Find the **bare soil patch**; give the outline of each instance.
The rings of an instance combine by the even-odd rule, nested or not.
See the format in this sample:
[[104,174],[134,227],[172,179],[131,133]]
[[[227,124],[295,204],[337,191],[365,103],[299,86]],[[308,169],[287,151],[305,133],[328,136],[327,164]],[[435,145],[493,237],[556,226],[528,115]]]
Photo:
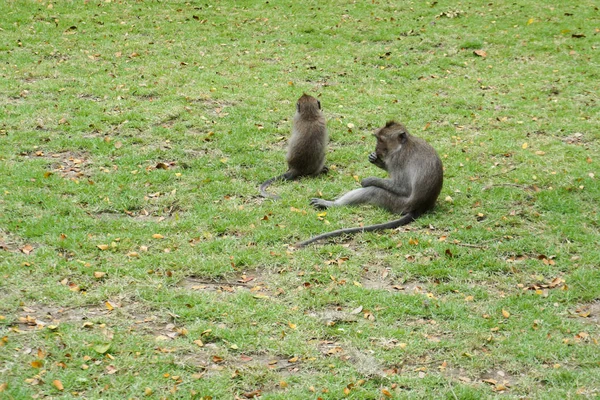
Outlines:
[[241,291],[247,291],[255,293],[258,295],[269,293],[270,291],[268,275],[257,271],[247,273],[243,273],[216,279],[208,279],[197,276],[186,277],[178,283],[178,287],[194,291],[204,291],[222,293],[235,293]]
[[20,154],[26,158],[43,158],[50,161],[47,174],[57,174],[66,179],[78,180],[80,179],[89,178],[91,174],[89,170],[91,156],[88,152],[80,151],[66,151],[55,153],[49,153],[47,154],[43,151],[40,150],[35,152]]
[[584,322],[600,326],[600,301],[595,301],[595,302],[584,304],[580,306],[575,309],[573,314],[579,318]]

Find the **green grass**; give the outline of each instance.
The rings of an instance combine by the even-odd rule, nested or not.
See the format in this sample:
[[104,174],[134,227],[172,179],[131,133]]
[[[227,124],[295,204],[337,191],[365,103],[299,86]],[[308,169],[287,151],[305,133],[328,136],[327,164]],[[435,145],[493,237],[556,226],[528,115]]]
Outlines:
[[[238,398],[259,393],[265,399],[491,398],[501,394],[514,398],[597,398],[600,394],[600,287],[599,216],[600,17],[594,1],[544,3],[533,1],[460,2],[312,1],[8,1],[0,6],[0,391],[3,398]],[[288,245],[329,230],[390,220],[392,215],[371,207],[331,209],[323,216],[307,204],[310,197],[332,198],[359,185],[355,179],[382,173],[366,161],[375,144],[370,134],[392,117],[406,124],[413,134],[427,139],[439,152],[445,165],[445,184],[436,209],[400,231],[356,235],[294,251]],[[285,147],[297,98],[304,92],[320,97],[330,132],[327,176],[272,185],[281,201],[258,198],[259,183],[285,171]]]

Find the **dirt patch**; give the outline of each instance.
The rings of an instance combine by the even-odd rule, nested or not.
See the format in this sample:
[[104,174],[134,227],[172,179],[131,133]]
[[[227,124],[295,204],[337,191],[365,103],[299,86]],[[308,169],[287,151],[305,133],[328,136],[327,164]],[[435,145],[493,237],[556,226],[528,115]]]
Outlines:
[[572,314],[579,318],[584,322],[596,325],[596,326],[600,326],[600,300],[595,302],[581,305],[574,310]]
[[215,343],[208,343],[192,353],[188,352],[183,354],[179,354],[177,358],[177,363],[186,366],[192,365],[202,370],[202,375],[212,375],[220,372],[226,369],[231,369],[237,371],[233,374],[239,374],[246,371],[257,370],[266,370],[275,371],[285,374],[295,374],[299,372],[301,368],[301,360],[297,357],[291,357],[275,356],[268,354],[237,354],[223,355],[223,351]]
[[400,291],[411,294],[420,293],[427,293],[426,288],[426,283],[414,281],[401,283],[396,279],[389,277],[389,268],[379,268],[375,269],[366,269],[361,280],[361,285],[367,289],[378,290],[385,290],[391,292],[395,292]]
[[349,323],[358,322],[360,318],[358,317],[362,317],[362,307],[357,308],[354,310],[344,310],[340,307],[335,307],[324,310],[318,311],[310,311],[305,314],[309,316],[317,319],[327,326],[333,326],[339,323]]
[[36,248],[41,246],[37,244],[28,243],[24,240],[1,229],[0,230],[0,251],[6,251],[16,253],[21,253],[25,255],[29,255],[30,253],[34,252]]
[[47,175],[53,174],[57,174],[66,179],[78,180],[81,179],[88,178],[90,175],[88,168],[91,163],[90,159],[91,157],[89,153],[81,151],[77,152],[71,151],[67,151],[47,154],[42,150],[29,153],[22,153],[21,156],[28,158],[42,158],[49,160],[50,164],[48,167]]
[[156,314],[137,303],[123,304],[116,301],[110,301],[102,305],[96,305],[76,307],[61,307],[38,304],[23,306],[17,314],[15,322],[21,329],[38,329],[62,323],[90,323],[101,322],[105,323],[116,319],[126,321],[132,331],[141,331],[165,339],[171,339],[186,333],[182,329],[169,322],[169,316]]
[[69,307],[63,307],[49,306],[40,304],[23,306],[17,314],[16,324],[22,328],[33,329],[40,329],[47,326],[56,325],[60,323],[75,322],[81,322],[105,316],[109,311],[98,306],[84,307],[75,308]]
[[257,272],[245,273],[232,276],[224,277],[217,279],[208,279],[197,276],[186,277],[178,283],[178,287],[194,291],[204,291],[222,293],[235,293],[241,291],[247,291],[255,293],[258,295],[264,295],[270,292],[266,274],[264,276]]
[[373,355],[367,351],[361,351],[351,346],[341,342],[325,340],[319,342],[317,345],[318,350],[326,357],[336,357],[353,365],[356,370],[364,376],[373,377],[383,377],[387,375],[384,371],[383,367]]

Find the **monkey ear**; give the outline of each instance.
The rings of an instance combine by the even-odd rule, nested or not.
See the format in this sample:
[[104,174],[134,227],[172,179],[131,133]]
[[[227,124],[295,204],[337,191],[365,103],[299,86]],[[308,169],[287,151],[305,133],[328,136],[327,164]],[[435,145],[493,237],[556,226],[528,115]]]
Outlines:
[[407,140],[407,133],[404,131],[402,131],[398,133],[398,138],[400,142],[400,143],[404,144]]

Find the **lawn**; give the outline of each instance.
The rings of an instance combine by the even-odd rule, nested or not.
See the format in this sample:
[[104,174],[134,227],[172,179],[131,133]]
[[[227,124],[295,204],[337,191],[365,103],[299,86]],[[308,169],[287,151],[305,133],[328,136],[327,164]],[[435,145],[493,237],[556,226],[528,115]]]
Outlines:
[[[7,0],[0,5],[0,398],[363,399],[598,398],[600,394],[600,15],[597,2],[480,1],[247,1]],[[437,150],[444,164],[444,187],[433,212],[398,230],[341,237],[296,250],[292,244],[331,230],[383,222],[396,218],[384,210],[368,206],[315,210],[309,204],[310,197],[335,198],[369,176],[385,176],[366,159],[376,144],[371,134],[391,118],[404,123],[413,135],[424,138]],[[280,201],[258,196],[259,183],[286,171],[285,154],[296,100],[305,92],[319,98],[329,125],[328,175],[271,185]]]

